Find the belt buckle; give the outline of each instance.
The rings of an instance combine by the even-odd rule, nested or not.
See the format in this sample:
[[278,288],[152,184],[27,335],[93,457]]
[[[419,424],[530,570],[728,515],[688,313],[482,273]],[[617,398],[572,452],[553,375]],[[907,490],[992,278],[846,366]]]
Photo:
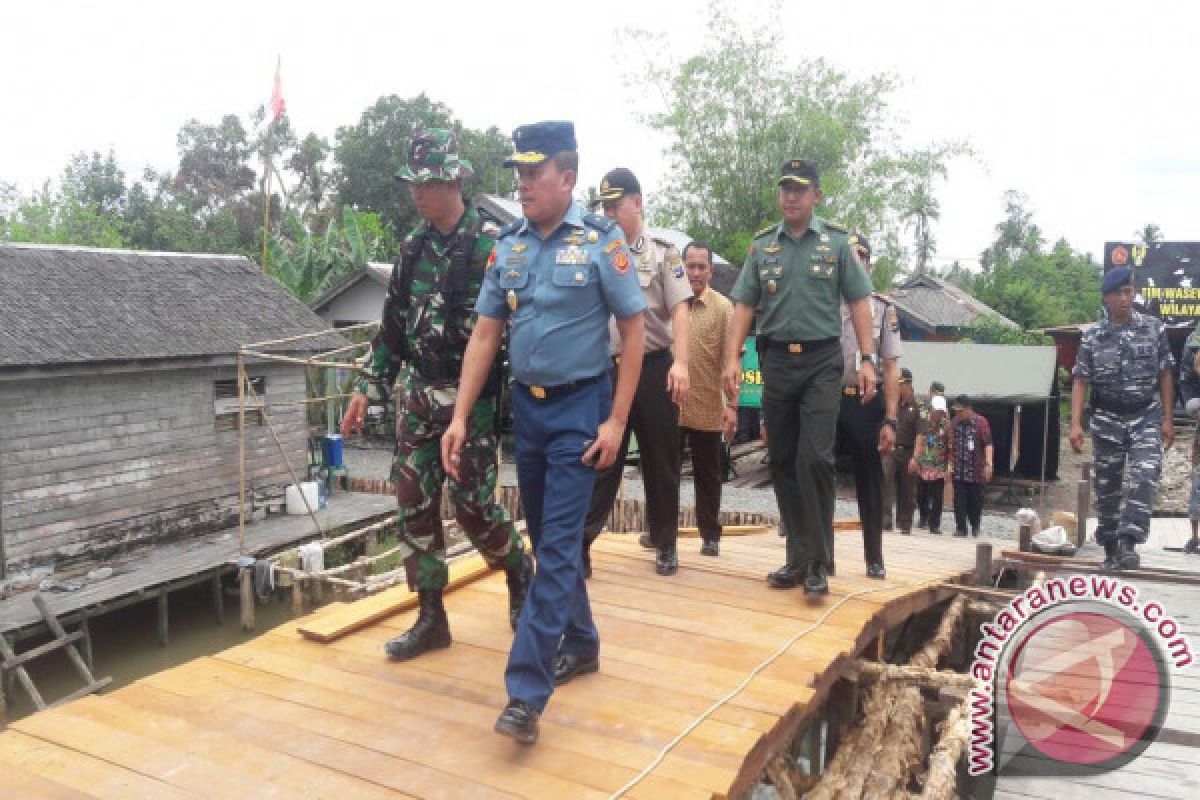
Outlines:
[[546,398],[547,394],[546,388],[541,386],[528,386],[530,393],[534,398],[541,400]]
[[851,386],[843,386],[843,394],[846,396],[857,396],[858,392],[857,387]]
[[800,354],[804,352],[804,347],[803,343],[800,343],[789,343],[788,348],[788,352],[795,354]]

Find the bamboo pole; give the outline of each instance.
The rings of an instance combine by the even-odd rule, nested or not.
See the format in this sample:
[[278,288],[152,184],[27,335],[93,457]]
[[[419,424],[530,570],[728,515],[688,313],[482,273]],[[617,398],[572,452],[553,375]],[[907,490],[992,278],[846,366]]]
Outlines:
[[352,331],[378,327],[381,323],[377,321],[357,324],[338,328],[331,328],[316,332],[301,334],[283,338],[256,342],[242,346],[242,351],[255,350],[274,345],[291,343],[324,336],[332,334],[337,335]]
[[239,353],[237,361],[238,398],[239,464],[239,491],[238,495],[239,523],[239,555],[245,555],[245,506],[246,484],[245,453],[245,390],[246,382],[245,361],[243,356]]
[[249,391],[255,401],[263,408],[262,416],[274,441],[282,456],[289,473],[313,522],[318,534],[323,536],[323,531],[315,513],[302,489],[301,484],[284,448],[274,428],[269,415],[266,411],[261,399],[250,383],[246,381],[244,385]]
[[329,362],[312,359],[302,359],[289,356],[262,353],[244,349],[241,353],[265,360],[307,366],[316,366],[362,371],[358,365],[350,362]]

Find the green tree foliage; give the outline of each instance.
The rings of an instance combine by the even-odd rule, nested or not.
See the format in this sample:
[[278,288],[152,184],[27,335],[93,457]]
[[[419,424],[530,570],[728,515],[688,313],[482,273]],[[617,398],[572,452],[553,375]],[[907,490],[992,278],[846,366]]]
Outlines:
[[[913,152],[898,146],[896,118],[888,106],[896,85],[892,76],[880,74],[856,80],[822,60],[791,60],[779,25],[767,24],[751,31],[743,28],[722,2],[711,4],[707,40],[699,52],[678,63],[653,55],[648,65],[639,65],[632,82],[661,100],[662,111],[648,115],[645,122],[668,137],[670,166],[659,218],[714,243],[716,250],[735,264],[742,262],[754,231],[777,218],[776,184],[781,161],[800,155],[814,159],[821,169],[826,209],[823,214],[869,234],[879,261],[888,263],[879,278],[896,275],[907,258],[899,237],[905,220],[918,218],[926,261],[934,246],[931,227],[938,214],[931,186],[951,158],[969,152],[961,143],[937,143]],[[649,32],[630,33],[647,53],[667,53]],[[911,187],[922,179],[926,196],[916,198]],[[780,10],[777,4],[765,18],[777,20]]]
[[380,260],[395,249],[395,241],[376,213],[356,211],[348,206],[342,206],[340,218],[329,221],[322,234],[315,233],[294,214],[289,214],[284,222],[282,234],[271,239],[268,272],[302,300],[313,301],[339,281],[365,266],[368,261]]
[[1154,223],[1147,223],[1144,227],[1135,233],[1140,242],[1145,245],[1151,245],[1159,242],[1163,240],[1163,235],[1160,226]]
[[1100,270],[1089,254],[1077,252],[1062,238],[1047,249],[1044,237],[1028,206],[1028,198],[1016,191],[1005,193],[1005,217],[996,227],[996,239],[981,255],[981,273],[972,273],[957,266],[941,276],[965,289],[980,300],[1026,329],[1095,320],[1100,304]]
[[461,153],[471,162],[476,174],[464,187],[464,191],[509,193],[515,188],[512,171],[501,166],[501,162],[512,150],[509,138],[494,126],[482,131],[465,128],[444,104],[434,101],[423,93],[408,99],[390,95],[381,97],[363,113],[355,125],[339,127],[336,134],[334,179],[339,204],[377,212],[398,238],[414,228],[419,219],[407,187],[395,180],[394,174],[405,162],[407,142],[419,127],[441,127],[455,130],[459,134]]

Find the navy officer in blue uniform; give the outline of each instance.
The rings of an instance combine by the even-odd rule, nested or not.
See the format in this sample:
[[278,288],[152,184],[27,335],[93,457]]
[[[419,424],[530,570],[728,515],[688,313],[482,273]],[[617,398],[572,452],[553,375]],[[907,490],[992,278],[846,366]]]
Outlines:
[[[442,457],[447,473],[457,476],[459,453],[465,441],[469,414],[496,356],[506,322],[511,324],[509,336],[516,460],[520,492],[538,568],[520,616],[505,675],[509,702],[495,724],[495,731],[529,745],[538,739],[538,720],[555,686],[598,669],[599,637],[593,621],[582,570],[583,525],[597,470],[609,467],[618,454],[642,363],[645,300],[633,268],[632,255],[614,221],[587,212],[571,197],[577,181],[578,159],[573,123],[552,121],[518,127],[513,134],[515,152],[504,164],[518,168],[518,193],[524,215],[500,232],[476,305],[479,317],[467,347],[453,419],[442,439]],[[608,374],[608,319],[614,316],[628,356],[620,363],[613,392]]]

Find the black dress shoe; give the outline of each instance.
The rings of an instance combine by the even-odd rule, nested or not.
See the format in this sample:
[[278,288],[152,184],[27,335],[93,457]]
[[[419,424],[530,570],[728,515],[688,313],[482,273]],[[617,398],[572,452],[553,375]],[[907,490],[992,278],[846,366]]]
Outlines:
[[644,533],[639,536],[638,541],[640,546],[646,549],[657,549],[657,547],[649,533]]
[[911,535],[912,531],[911,532],[911,528],[902,528],[899,532],[903,535]]
[[956,537],[961,537],[965,538],[969,534],[964,530],[956,530],[953,535]]
[[781,589],[788,589],[795,588],[801,585],[804,575],[804,569],[798,565],[786,565],[767,575],[767,583],[770,588]]
[[829,590],[825,567],[821,562],[813,561],[810,564],[804,579],[804,589],[806,594],[827,594]]
[[868,563],[866,569],[866,574],[869,578],[882,580],[882,579],[886,578],[886,571],[884,565],[880,562],[876,562],[874,563]]
[[1140,566],[1140,557],[1136,550],[1136,545],[1133,539],[1127,536],[1121,536],[1118,542],[1117,564],[1120,570],[1137,570]]
[[1118,543],[1114,540],[1110,540],[1103,543],[1105,553],[1105,557],[1101,565],[1102,569],[1111,571],[1119,569],[1118,562]]
[[494,732],[513,738],[521,744],[530,745],[536,743],[539,734],[538,725],[539,714],[529,704],[519,700],[510,700],[494,725]]
[[715,557],[719,555],[719,541],[715,540],[706,540],[702,545],[700,552],[701,555]]
[[677,551],[674,546],[658,548],[655,567],[657,574],[667,576],[675,574],[678,568]]
[[923,529],[928,527],[928,522],[927,518],[919,518],[917,525],[917,527]]
[[556,686],[560,686],[579,676],[598,672],[598,655],[587,657],[575,654],[565,653],[559,653],[556,658],[554,669],[554,680]]

